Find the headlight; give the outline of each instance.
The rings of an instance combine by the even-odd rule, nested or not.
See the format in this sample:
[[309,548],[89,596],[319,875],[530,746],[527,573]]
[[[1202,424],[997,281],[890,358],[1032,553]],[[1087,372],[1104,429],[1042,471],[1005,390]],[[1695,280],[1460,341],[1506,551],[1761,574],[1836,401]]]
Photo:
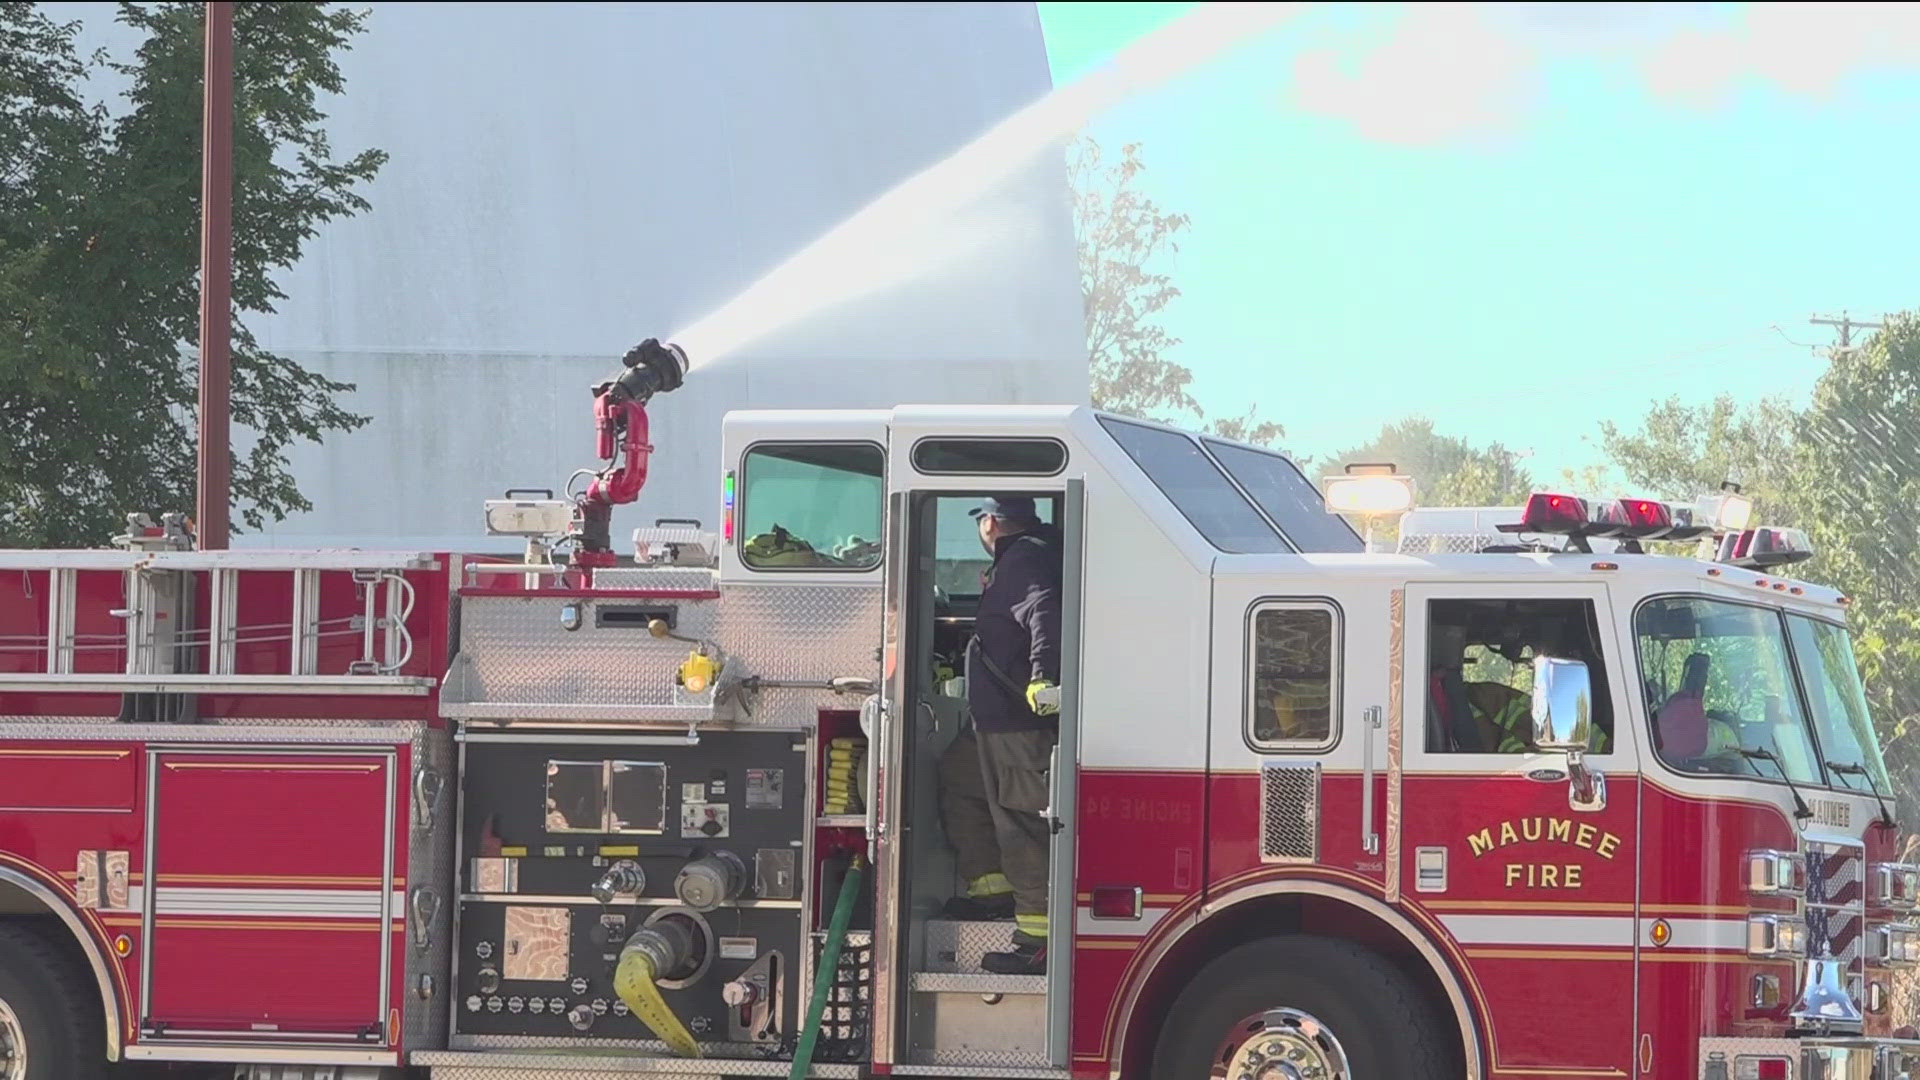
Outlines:
[[1920,927],[1905,923],[1884,925],[1873,928],[1871,940],[1872,957],[1876,960],[1887,964],[1904,966],[1920,962]]
[[1807,931],[1803,922],[1775,915],[1757,915],[1748,917],[1748,949],[1750,956],[1759,958],[1800,957],[1806,954]]
[[1920,867],[1908,864],[1882,864],[1875,867],[1875,900],[1882,907],[1905,911],[1914,911],[1920,904]]
[[1798,853],[1765,850],[1748,853],[1748,887],[1752,893],[1760,895],[1798,895],[1804,891],[1806,880],[1806,865],[1804,856]]

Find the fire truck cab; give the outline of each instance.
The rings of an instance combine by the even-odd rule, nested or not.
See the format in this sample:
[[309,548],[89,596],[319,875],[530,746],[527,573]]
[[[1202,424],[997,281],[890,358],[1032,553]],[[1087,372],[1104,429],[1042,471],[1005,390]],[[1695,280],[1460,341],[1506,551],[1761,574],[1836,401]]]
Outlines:
[[[1920,956],[1920,870],[1905,864],[1838,594],[1778,573],[1803,555],[1801,539],[1710,509],[1540,494],[1524,508],[1429,512],[1394,503],[1393,476],[1345,477],[1334,508],[1401,515],[1396,552],[1374,551],[1292,463],[1270,451],[1076,407],[904,407],[886,411],[729,413],[716,520],[645,527],[617,566],[552,559],[567,529],[565,500],[509,498],[488,505],[489,528],[530,539],[527,561],[415,552],[192,552],[162,529],[110,551],[0,554],[0,1080],[91,1078],[106,1058],[228,1063],[237,1077],[603,1078],[628,1075],[1351,1078],[1615,1077],[1893,1080],[1906,1075],[1910,1017],[1897,987]],[[1048,955],[1044,975],[992,974],[980,957],[1008,946],[1012,921],[954,921],[942,909],[962,888],[942,813],[941,760],[968,718],[942,661],[963,651],[988,561],[969,509],[1004,495],[1029,496],[1061,537],[1061,700],[1049,791]],[[1648,554],[1646,544],[1691,535],[1716,545],[1707,559]]]

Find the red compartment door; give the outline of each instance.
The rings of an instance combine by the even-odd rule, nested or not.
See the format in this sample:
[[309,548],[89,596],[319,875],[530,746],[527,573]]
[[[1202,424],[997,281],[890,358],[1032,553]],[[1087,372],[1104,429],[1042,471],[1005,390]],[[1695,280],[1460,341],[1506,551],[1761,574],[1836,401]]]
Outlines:
[[397,748],[330,753],[299,749],[154,753],[150,764],[152,811],[145,916],[148,920],[142,1039],[308,1041],[385,1046],[388,974],[403,913],[394,882]]

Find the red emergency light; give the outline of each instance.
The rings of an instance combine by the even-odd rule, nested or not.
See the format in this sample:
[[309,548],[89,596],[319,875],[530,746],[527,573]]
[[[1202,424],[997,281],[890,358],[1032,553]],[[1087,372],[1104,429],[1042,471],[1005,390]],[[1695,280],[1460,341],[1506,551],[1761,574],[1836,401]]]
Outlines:
[[1721,543],[1716,560],[1749,569],[1760,570],[1806,561],[1814,555],[1810,540],[1802,530],[1791,528],[1765,527],[1726,534]]
[[1628,553],[1640,552],[1640,541],[1656,539],[1685,540],[1706,534],[1708,527],[1697,524],[1692,510],[1657,500],[1639,498],[1591,502],[1576,496],[1554,493],[1534,493],[1523,508],[1521,523],[1500,527],[1504,532],[1564,535],[1577,541],[1571,550],[1585,551],[1587,538],[1622,538],[1622,550]]
[[1591,522],[1589,505],[1586,500],[1571,495],[1536,493],[1530,496],[1522,514],[1521,531],[1551,534],[1574,535],[1584,533]]

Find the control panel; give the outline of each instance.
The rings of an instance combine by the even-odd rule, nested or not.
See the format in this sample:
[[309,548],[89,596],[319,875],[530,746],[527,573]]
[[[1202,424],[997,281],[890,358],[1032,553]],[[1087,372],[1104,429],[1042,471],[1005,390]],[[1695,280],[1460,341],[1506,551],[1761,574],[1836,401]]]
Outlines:
[[611,736],[603,742],[541,732],[470,734],[463,747],[460,891],[453,1027],[457,1042],[462,1036],[656,1041],[656,1034],[615,992],[615,967],[629,941],[647,950],[660,999],[692,1036],[714,1052],[727,1045],[764,1050],[793,1042],[799,1020],[805,850],[809,819],[806,736],[794,731],[708,731],[696,742]]

